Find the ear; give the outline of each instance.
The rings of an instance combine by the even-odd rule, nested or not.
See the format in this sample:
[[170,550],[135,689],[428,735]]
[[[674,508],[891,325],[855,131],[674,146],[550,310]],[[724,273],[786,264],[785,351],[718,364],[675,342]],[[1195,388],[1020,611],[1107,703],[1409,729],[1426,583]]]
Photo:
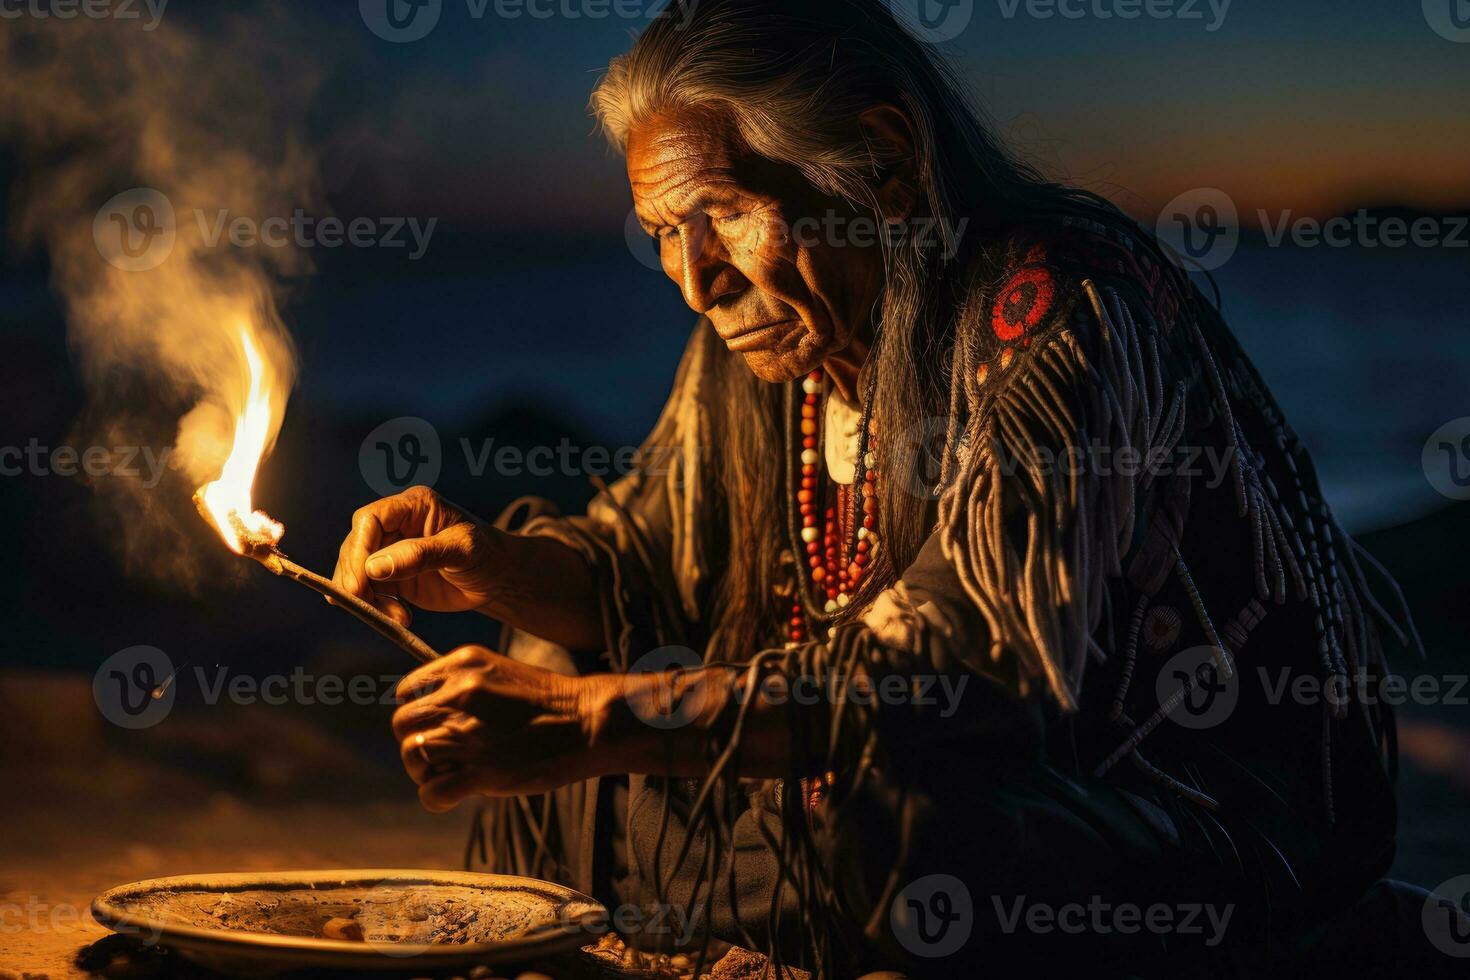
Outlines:
[[889,221],[903,221],[912,215],[923,197],[918,183],[913,130],[909,117],[904,111],[890,104],[880,104],[863,111],[858,117],[859,125],[869,145],[876,165],[874,191],[882,210],[881,217]]

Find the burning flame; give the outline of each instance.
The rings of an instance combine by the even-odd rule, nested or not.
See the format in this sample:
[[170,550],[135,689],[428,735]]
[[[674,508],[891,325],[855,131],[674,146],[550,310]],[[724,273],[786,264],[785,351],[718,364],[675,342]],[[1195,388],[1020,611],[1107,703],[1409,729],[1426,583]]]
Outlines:
[[202,487],[196,494],[196,501],[232,550],[239,553],[273,546],[279,542],[284,532],[283,526],[252,506],[252,491],[257,471],[271,435],[271,401],[265,378],[265,366],[247,328],[242,328],[240,336],[249,373],[249,390],[243,409],[236,418],[232,447],[218,479]]

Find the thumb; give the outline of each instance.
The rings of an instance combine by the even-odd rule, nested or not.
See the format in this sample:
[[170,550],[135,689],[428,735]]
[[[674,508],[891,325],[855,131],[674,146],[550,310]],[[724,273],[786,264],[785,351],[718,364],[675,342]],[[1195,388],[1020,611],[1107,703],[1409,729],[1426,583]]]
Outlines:
[[467,528],[452,527],[429,537],[401,540],[370,555],[365,564],[365,571],[370,579],[381,581],[398,581],[413,578],[425,572],[458,564],[463,565],[469,557],[471,538]]
[[451,772],[434,777],[419,787],[418,793],[421,804],[428,812],[439,813],[446,812],[454,808],[465,799],[478,794],[475,775],[469,768],[459,768]]

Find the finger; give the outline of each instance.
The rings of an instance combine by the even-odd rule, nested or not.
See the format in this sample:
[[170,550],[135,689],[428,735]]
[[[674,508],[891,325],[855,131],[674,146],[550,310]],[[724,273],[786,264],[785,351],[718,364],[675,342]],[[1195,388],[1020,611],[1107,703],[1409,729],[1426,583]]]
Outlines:
[[457,769],[451,772],[433,777],[419,787],[419,797],[422,805],[431,812],[442,813],[452,809],[465,799],[478,793],[476,776],[472,769]]
[[413,616],[411,609],[404,601],[395,596],[377,594],[375,603],[381,610],[396,622],[403,626],[407,627],[412,624]]
[[371,597],[368,579],[363,569],[367,557],[393,539],[388,536],[411,531],[416,519],[420,518],[426,506],[424,491],[412,488],[402,493],[381,499],[358,509],[353,516],[351,530],[339,550],[339,560],[333,578],[342,588],[364,599]]
[[437,691],[447,678],[480,662],[487,656],[495,656],[486,648],[475,645],[467,645],[417,668],[403,677],[395,690],[395,696],[399,702],[411,702]]
[[414,735],[443,725],[455,712],[451,706],[425,698],[421,698],[400,706],[394,713],[391,720],[391,726],[395,737],[401,741]]
[[418,784],[422,784],[437,776],[460,767],[468,760],[470,755],[448,726],[441,726],[425,732],[414,733],[400,741],[400,758],[407,774]]
[[456,525],[432,536],[403,539],[375,551],[367,557],[364,563],[364,571],[369,578],[379,581],[399,581],[413,578],[427,571],[467,566],[472,559],[473,533],[467,525]]

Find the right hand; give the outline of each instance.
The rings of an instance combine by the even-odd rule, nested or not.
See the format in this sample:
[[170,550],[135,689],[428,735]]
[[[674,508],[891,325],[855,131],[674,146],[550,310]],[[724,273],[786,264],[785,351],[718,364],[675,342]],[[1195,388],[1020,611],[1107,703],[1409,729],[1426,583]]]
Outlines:
[[422,485],[361,507],[353,516],[351,531],[342,544],[332,579],[339,587],[371,603],[406,626],[411,618],[408,608],[391,600],[394,595],[420,608],[443,613],[478,609],[490,599],[494,584],[492,551],[499,532]]

